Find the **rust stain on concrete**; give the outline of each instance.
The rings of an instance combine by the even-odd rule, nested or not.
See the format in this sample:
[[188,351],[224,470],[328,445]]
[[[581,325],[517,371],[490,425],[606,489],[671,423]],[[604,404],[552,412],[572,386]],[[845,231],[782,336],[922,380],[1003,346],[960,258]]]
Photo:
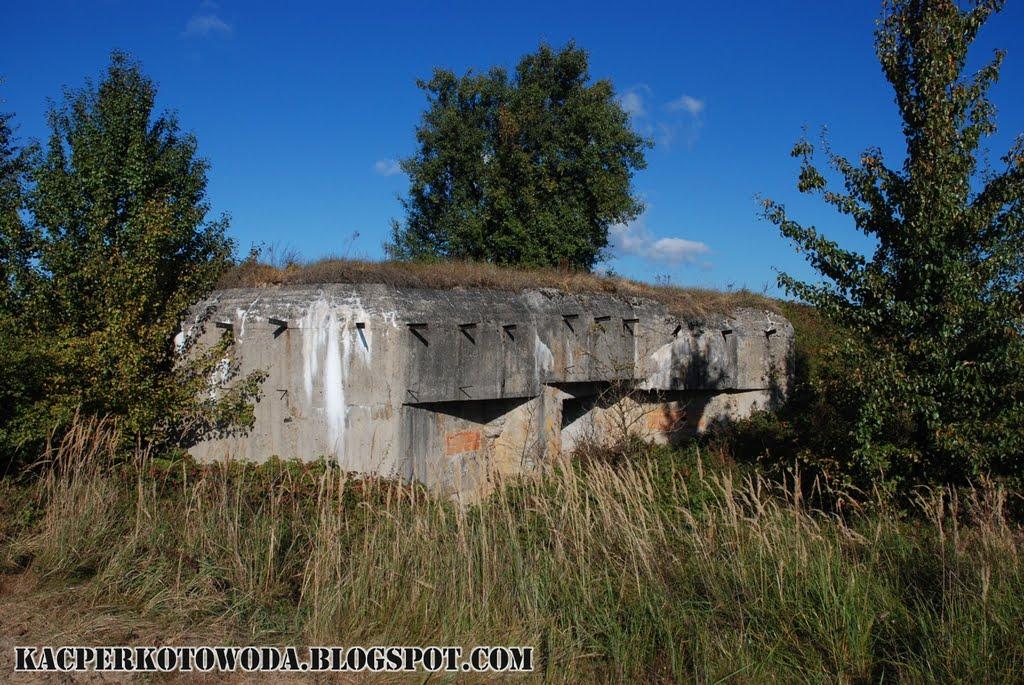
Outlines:
[[646,419],[647,427],[651,430],[658,431],[664,433],[670,433],[680,429],[684,426],[688,418],[688,412],[684,409],[676,407],[659,407],[647,414]]

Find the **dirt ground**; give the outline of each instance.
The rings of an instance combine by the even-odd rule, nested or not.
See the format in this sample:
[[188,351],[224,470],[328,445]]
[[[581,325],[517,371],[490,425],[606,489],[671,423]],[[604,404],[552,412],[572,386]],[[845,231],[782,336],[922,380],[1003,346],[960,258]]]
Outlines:
[[46,590],[30,571],[15,575],[0,575],[0,683],[113,683],[136,682],[185,683],[244,683],[261,682],[288,683],[343,683],[366,682],[367,678],[354,678],[337,674],[325,675],[218,673],[141,674],[136,676],[106,673],[54,673],[40,674],[14,673],[14,647],[18,645],[129,645],[246,644],[213,626],[204,627],[201,633],[169,629],[146,619],[126,608],[86,601],[81,589],[72,586]]

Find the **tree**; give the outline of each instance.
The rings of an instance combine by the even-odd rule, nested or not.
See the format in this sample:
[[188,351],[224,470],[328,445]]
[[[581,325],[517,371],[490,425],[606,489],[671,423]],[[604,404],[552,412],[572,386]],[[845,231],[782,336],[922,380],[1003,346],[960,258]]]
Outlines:
[[16,144],[12,126],[13,114],[0,112],[0,289],[0,315],[8,319],[18,299],[17,293],[24,288],[30,265],[32,239],[30,231],[23,218],[28,178],[34,148],[19,148]]
[[4,113],[0,115],[0,366],[4,371],[0,376],[0,445],[9,453],[11,444],[18,441],[11,429],[19,424],[24,429],[25,408],[30,400],[44,393],[46,372],[49,367],[50,350],[36,343],[21,325],[31,317],[26,305],[34,282],[33,261],[34,236],[24,217],[31,170],[35,150],[34,146],[20,147],[15,142],[12,114]]
[[523,56],[511,78],[503,68],[492,68],[485,76],[468,73],[461,78],[449,71],[437,69],[430,81],[417,83],[427,94],[429,105],[416,132],[419,152],[400,163],[410,179],[409,196],[401,200],[406,214],[404,223],[393,222],[392,242],[385,247],[396,259],[455,258],[525,266],[562,266],[589,270],[601,259],[608,242],[608,227],[637,217],[643,206],[631,189],[632,173],[645,167],[644,149],[651,144],[633,132],[608,80],[589,82],[587,53],[571,43],[558,52],[543,44],[536,53]]
[[[183,364],[173,342],[188,307],[210,292],[231,260],[232,244],[225,234],[228,218],[207,220],[206,190],[208,162],[196,156],[196,138],[180,132],[176,118],[167,114],[154,115],[155,85],[128,56],[115,52],[103,80],[66,94],[61,105],[50,107],[50,140],[34,165],[27,205],[32,218],[30,255],[10,261],[30,270],[18,279],[18,343],[30,345],[41,361],[33,368],[45,370],[45,383],[20,402],[15,415],[3,427],[9,442],[37,444],[41,433],[69,421],[76,412],[116,417],[128,433],[150,440],[168,439],[185,415],[194,426],[194,410],[200,405],[214,411],[201,384],[210,382]],[[260,379],[251,377],[221,398],[243,415]],[[222,401],[214,413],[224,419]]]
[[900,168],[886,167],[880,149],[868,149],[856,164],[826,148],[828,163],[843,179],[843,190],[833,190],[815,164],[814,148],[804,139],[792,152],[801,162],[798,189],[820,196],[878,244],[870,258],[843,248],[820,233],[789,218],[781,204],[766,201],[766,216],[799,248],[824,279],[811,284],[782,273],[779,284],[844,327],[850,335],[834,348],[832,372],[824,378],[827,393],[853,422],[846,453],[851,470],[867,482],[882,479],[896,485],[924,480],[957,481],[982,473],[1024,475],[1024,145],[1020,139],[1002,159],[1001,169],[980,168],[976,157],[982,140],[994,132],[994,109],[986,94],[999,75],[1003,52],[969,78],[964,72],[969,47],[984,22],[1002,7],[1002,0],[978,0],[967,10],[952,0],[892,0],[886,1],[876,34],[876,51],[887,80],[893,87],[906,141],[906,156]]

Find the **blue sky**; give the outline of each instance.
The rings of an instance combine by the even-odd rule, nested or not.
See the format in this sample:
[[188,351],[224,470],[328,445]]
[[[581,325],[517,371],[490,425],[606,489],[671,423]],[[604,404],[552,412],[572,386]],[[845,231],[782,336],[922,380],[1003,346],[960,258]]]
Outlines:
[[[513,64],[543,40],[558,46],[573,38],[591,54],[591,75],[612,79],[637,128],[657,142],[634,185],[649,207],[637,223],[616,229],[617,255],[608,265],[624,275],[648,280],[667,275],[674,284],[774,289],[775,268],[809,278],[811,272],[771,225],[758,218],[757,194],[786,202],[792,214],[853,248],[868,249],[871,243],[817,201],[795,191],[796,162],[787,155],[805,125],[814,133],[826,124],[835,150],[853,156],[876,144],[897,164],[903,152],[898,115],[873,54],[872,34],[880,3],[872,1],[601,3],[397,3],[123,2],[100,2],[18,2],[5,8],[6,36],[0,47],[1,108],[16,113],[21,138],[43,138],[46,100],[101,73],[113,48],[129,51],[159,84],[161,106],[178,111],[182,126],[198,135],[201,153],[212,162],[209,190],[212,206],[233,216],[231,233],[243,251],[254,243],[277,244],[309,258],[332,254],[378,258],[407,183],[393,161],[414,152],[414,129],[426,100],[414,83],[437,66],[456,70]],[[972,62],[979,65],[997,46],[1008,50],[1002,79],[992,92],[1001,132],[989,142],[995,162],[1024,124],[1024,9],[1018,1],[988,24],[975,45]]]

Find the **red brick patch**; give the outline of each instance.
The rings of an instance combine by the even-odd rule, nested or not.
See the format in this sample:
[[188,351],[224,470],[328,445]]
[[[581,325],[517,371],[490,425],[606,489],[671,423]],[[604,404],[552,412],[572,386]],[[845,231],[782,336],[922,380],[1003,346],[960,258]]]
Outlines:
[[479,450],[482,439],[481,433],[478,431],[469,430],[452,433],[446,435],[446,443],[445,454],[450,455]]

